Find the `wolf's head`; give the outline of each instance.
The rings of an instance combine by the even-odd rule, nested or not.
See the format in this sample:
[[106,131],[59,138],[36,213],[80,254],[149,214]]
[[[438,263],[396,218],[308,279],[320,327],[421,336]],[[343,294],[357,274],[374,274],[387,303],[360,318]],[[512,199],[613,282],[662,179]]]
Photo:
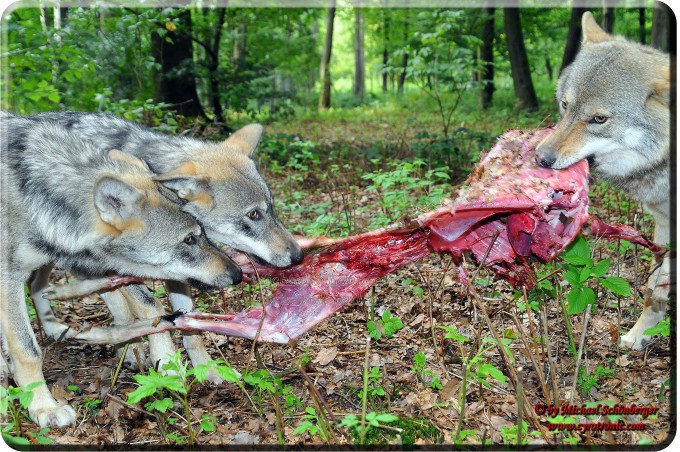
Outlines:
[[276,217],[269,188],[259,172],[251,156],[259,141],[263,131],[262,125],[251,124],[237,131],[222,143],[209,144],[192,154],[190,158],[173,170],[154,178],[186,201],[184,210],[192,214],[204,227],[209,238],[250,254],[274,266],[283,267],[300,263],[303,257],[301,248]]
[[153,175],[143,162],[129,155],[113,150],[108,156],[119,163],[120,173],[102,175],[95,184],[94,202],[98,218],[97,228],[99,233],[109,236],[103,255],[114,272],[148,278],[168,279],[188,283],[200,289],[220,288],[241,281],[242,276],[241,269],[221,251],[209,242],[201,227],[191,215],[181,210],[181,203],[174,193],[152,180]]
[[668,56],[651,48],[610,36],[597,25],[591,13],[587,12],[582,17],[583,38],[582,47],[574,62],[564,70],[559,79],[555,94],[561,115],[555,131],[537,146],[537,158],[540,166],[564,169],[582,159],[588,159],[602,176],[610,180],[623,179],[641,169],[657,164],[669,156],[670,114],[670,61]]

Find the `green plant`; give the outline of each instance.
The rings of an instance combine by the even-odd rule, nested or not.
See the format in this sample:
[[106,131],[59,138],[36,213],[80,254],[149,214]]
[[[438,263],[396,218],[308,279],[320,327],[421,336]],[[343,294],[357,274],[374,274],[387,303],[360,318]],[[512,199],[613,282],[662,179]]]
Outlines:
[[[510,427],[506,426],[501,426],[501,436],[502,440],[505,445],[518,445],[518,425],[514,425]],[[526,421],[522,420],[521,445],[525,445],[528,444],[528,436],[539,437],[541,436],[540,432],[535,431],[530,433],[528,431],[528,425]]]
[[[230,364],[220,360],[212,361],[189,369],[187,361],[182,359],[179,350],[173,355],[168,355],[168,361],[162,367],[166,374],[150,369],[148,375],[138,374],[133,377],[139,386],[132,392],[128,394],[128,402],[132,404],[140,402],[144,399],[152,398],[143,405],[149,412],[158,412],[157,418],[166,438],[178,444],[184,444],[185,440],[191,445],[195,445],[198,432],[193,425],[194,416],[189,404],[189,392],[196,383],[203,384],[210,370],[214,369],[226,381],[232,382],[244,390],[239,374],[234,370]],[[178,435],[162,426],[164,420],[166,424],[171,426],[175,424],[176,420],[166,415],[174,406],[176,401],[183,407],[188,435]],[[210,426],[210,418],[199,420],[202,431],[204,426]]]
[[441,390],[442,388],[441,380],[437,373],[427,367],[426,362],[426,355],[420,350],[413,358],[414,363],[411,371],[416,375],[418,379],[424,386],[427,384],[433,389]]
[[584,395],[589,395],[591,388],[600,388],[600,380],[617,373],[617,371],[613,369],[607,369],[600,365],[598,365],[592,374],[588,373],[585,367],[581,368],[579,373],[578,384],[577,382],[579,388]]
[[326,443],[330,438],[329,432],[324,417],[317,414],[316,410],[312,407],[305,407],[305,413],[303,416],[303,420],[297,428],[293,432],[293,434],[302,435],[309,433],[311,437],[317,435]]
[[372,402],[378,397],[384,397],[386,393],[384,388],[381,385],[381,379],[383,378],[383,374],[380,371],[379,367],[373,366],[371,370],[367,375],[368,382],[366,390],[362,389],[359,393],[360,398],[368,397]]
[[360,438],[360,445],[366,445],[365,441],[366,435],[370,434],[371,430],[383,428],[384,424],[393,423],[399,419],[397,416],[389,413],[384,413],[368,412],[365,417],[365,421],[362,422],[361,418],[354,414],[347,414],[338,425],[338,427],[346,427],[356,437]]
[[575,241],[560,255],[565,262],[560,265],[564,268],[563,276],[572,288],[567,294],[568,314],[578,314],[584,311],[588,304],[594,303],[596,297],[595,292],[592,288],[586,285],[589,281],[598,282],[617,296],[628,296],[633,295],[628,282],[622,278],[614,276],[604,277],[610,269],[610,259],[603,259],[596,263],[591,256],[591,249],[589,244],[580,234]]
[[390,162],[391,171],[380,170],[376,172],[363,174],[362,179],[372,182],[365,190],[379,194],[380,214],[375,213],[371,220],[370,228],[382,227],[403,217],[414,214],[418,208],[429,208],[440,203],[441,199],[450,193],[451,188],[448,184],[449,179],[448,168],[442,167],[426,170],[426,163],[422,160],[418,159],[411,162]]
[[668,337],[671,331],[670,328],[670,316],[665,316],[667,317],[654,327],[648,329],[644,331],[644,335],[653,336],[659,334],[663,337]]
[[367,329],[372,339],[379,340],[383,335],[389,339],[398,331],[404,327],[403,323],[400,318],[393,316],[390,310],[385,310],[380,318],[368,321],[367,324]]
[[50,432],[50,428],[43,428],[36,432],[31,432],[25,429],[22,423],[22,418],[26,416],[26,412],[34,396],[33,390],[38,387],[44,385],[45,381],[38,381],[30,384],[24,387],[15,387],[11,386],[7,387],[0,385],[0,417],[5,418],[9,412],[11,420],[0,428],[3,440],[12,447],[17,448],[27,447],[36,442],[41,445],[47,445],[52,443],[51,439],[45,435]]

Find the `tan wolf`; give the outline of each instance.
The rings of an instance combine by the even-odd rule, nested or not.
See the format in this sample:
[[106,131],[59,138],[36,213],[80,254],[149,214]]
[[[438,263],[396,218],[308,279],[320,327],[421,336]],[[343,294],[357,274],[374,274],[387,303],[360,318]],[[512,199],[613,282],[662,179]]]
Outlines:
[[[669,55],[648,47],[609,35],[598,26],[590,12],[586,12],[582,17],[583,38],[582,47],[574,62],[563,71],[557,84],[556,95],[561,117],[554,131],[537,148],[539,162],[542,166],[560,169],[565,168],[582,159],[587,159],[597,175],[642,203],[645,209],[653,215],[656,223],[654,241],[663,245],[671,243],[670,205],[670,134],[671,76]],[[648,282],[648,293],[642,314],[632,329],[621,338],[621,345],[635,349],[641,349],[650,337],[643,333],[664,319],[667,301],[670,295],[670,258],[667,254],[661,265],[654,270]]]

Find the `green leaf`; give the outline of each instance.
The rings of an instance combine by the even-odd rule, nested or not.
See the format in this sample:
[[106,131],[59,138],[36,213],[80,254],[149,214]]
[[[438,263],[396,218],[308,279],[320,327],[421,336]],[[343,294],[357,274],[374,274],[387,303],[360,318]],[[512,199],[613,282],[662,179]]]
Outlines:
[[574,265],[583,266],[592,261],[590,258],[590,245],[580,234],[567,248],[562,254],[562,258],[566,261]]
[[359,421],[356,415],[352,414],[347,414],[338,425],[338,427],[345,427],[350,428],[355,427],[359,425]]
[[28,391],[22,391],[19,395],[19,401],[22,408],[27,409],[33,400],[34,394],[32,390]]
[[567,295],[567,301],[569,306],[568,313],[572,315],[581,313],[585,310],[588,304],[594,302],[595,298],[595,294],[592,289],[587,287],[581,288],[575,288],[570,291]]
[[461,335],[455,327],[445,326],[436,326],[436,328],[439,328],[444,330],[448,332],[444,337],[445,338],[454,340],[458,342],[465,342],[469,340],[465,336]]
[[206,364],[201,364],[193,367],[193,374],[197,381],[202,384],[205,380],[207,377],[208,373],[213,366],[214,365]]
[[506,379],[502,372],[491,363],[486,363],[477,365],[477,369],[480,375],[485,379],[487,375],[490,377],[495,379],[504,385],[506,384]]
[[602,285],[613,293],[620,296],[631,296],[632,294],[629,283],[625,279],[618,277],[615,276],[606,278],[600,280]]
[[603,277],[609,271],[610,265],[610,259],[604,259],[601,261],[592,268],[591,273],[594,276],[599,277]]
[[169,409],[173,407],[173,400],[167,397],[160,400],[155,400],[144,405],[149,412],[155,410],[164,413]]
[[670,326],[669,317],[665,317],[667,318],[663,320],[656,326],[643,331],[645,335],[652,336],[659,334],[667,338],[670,334]]
[[23,449],[23,446],[27,446],[30,445],[30,441],[26,438],[13,436],[8,434],[2,433],[2,437],[6,444],[16,449]]
[[582,286],[582,283],[580,279],[580,271],[574,267],[563,273],[564,280],[568,282],[571,286],[577,288]]

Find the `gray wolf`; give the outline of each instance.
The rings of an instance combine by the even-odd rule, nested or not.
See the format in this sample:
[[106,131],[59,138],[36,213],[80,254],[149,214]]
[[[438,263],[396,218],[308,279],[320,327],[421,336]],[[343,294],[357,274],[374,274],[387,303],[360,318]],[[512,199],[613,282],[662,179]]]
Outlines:
[[[591,166],[600,177],[642,203],[644,208],[655,217],[654,241],[662,245],[668,244],[671,238],[670,219],[670,59],[668,55],[651,48],[608,35],[598,25],[589,11],[582,16],[583,41],[581,49],[574,62],[564,70],[558,81],[556,95],[561,115],[554,132],[536,147],[540,165],[558,169],[565,168],[582,159],[587,159]],[[621,345],[635,349],[641,349],[649,338],[643,332],[659,323],[664,317],[670,290],[670,260],[668,256],[652,274],[648,283],[648,297],[640,317],[632,329],[621,338]]]
[[[186,137],[174,137],[159,133],[141,125],[108,114],[73,112],[53,112],[36,115],[41,119],[61,125],[79,138],[90,141],[101,150],[118,149],[145,162],[156,175],[154,179],[176,193],[183,201],[182,209],[196,218],[203,225],[208,238],[249,254],[273,266],[284,267],[302,262],[303,255],[299,245],[277,218],[273,206],[271,193],[252,158],[263,131],[262,125],[253,124],[243,127],[223,142],[212,142]],[[118,291],[101,294],[114,315],[114,323],[125,324],[133,320],[131,307],[125,306],[134,300],[150,302],[151,295],[144,286],[129,286]],[[193,302],[189,288],[174,281],[167,281],[169,300],[174,310],[192,310]],[[55,320],[48,302],[40,296],[33,296],[46,332],[53,337],[59,337],[65,328]],[[185,334],[183,338],[185,347],[194,365],[205,363],[210,359],[203,346],[200,334]],[[173,350],[167,339],[163,346],[154,347],[150,342],[151,359],[155,364]],[[44,274],[38,275],[32,289],[37,292],[44,288],[47,280]],[[223,380],[215,373],[210,373],[209,380],[215,382]],[[162,306],[157,304],[157,309],[162,312]]]
[[[169,279],[205,288],[217,288],[241,281],[241,269],[220,250],[209,242],[197,220],[180,209],[181,202],[174,193],[153,180],[153,174],[143,161],[119,151],[101,152],[60,125],[34,118],[3,113],[0,117],[1,183],[1,226],[3,249],[0,270],[0,297],[2,345],[6,359],[17,385],[24,386],[43,380],[41,352],[31,327],[25,301],[24,284],[33,272],[53,263],[82,277],[96,277],[111,273],[157,279]],[[70,406],[57,403],[45,384],[33,390],[34,396],[28,408],[31,418],[41,426],[63,426],[74,423],[75,413]]]

